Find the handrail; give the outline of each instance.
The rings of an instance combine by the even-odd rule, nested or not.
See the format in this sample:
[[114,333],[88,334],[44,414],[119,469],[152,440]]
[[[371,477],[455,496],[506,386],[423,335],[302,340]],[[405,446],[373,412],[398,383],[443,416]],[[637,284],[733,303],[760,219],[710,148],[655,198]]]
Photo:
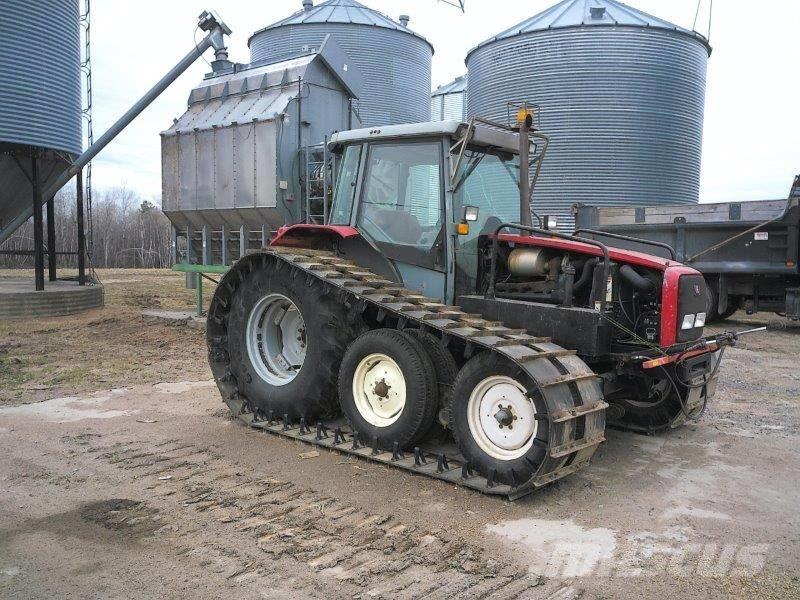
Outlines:
[[650,245],[663,248],[669,251],[672,260],[677,260],[677,254],[674,248],[667,243],[638,238],[621,234],[613,233],[585,228],[575,229],[574,234],[577,238],[578,233],[587,233],[593,235],[601,235],[610,238],[631,241],[646,245]]
[[[495,229],[492,244],[492,249],[489,285],[485,296],[488,300],[495,298],[495,288],[496,280],[497,260],[499,245],[499,232],[503,229],[517,229],[526,231],[537,234],[543,237],[554,237],[567,240],[580,242],[598,247],[603,254],[603,281],[607,282],[609,277],[610,261],[608,247],[595,240],[577,237],[549,230],[546,230],[513,223],[502,223]],[[605,312],[606,306],[606,296],[605,289],[600,301],[601,305],[600,310]]]

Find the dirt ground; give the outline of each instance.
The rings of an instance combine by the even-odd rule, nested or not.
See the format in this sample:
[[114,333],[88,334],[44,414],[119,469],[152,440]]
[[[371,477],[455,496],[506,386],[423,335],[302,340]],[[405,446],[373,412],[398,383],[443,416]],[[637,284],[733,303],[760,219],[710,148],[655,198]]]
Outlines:
[[701,419],[669,434],[651,437],[613,431],[588,468],[525,499],[509,502],[326,451],[305,460],[310,447],[245,428],[229,418],[206,367],[202,331],[143,321],[143,308],[191,308],[194,293],[183,286],[183,276],[162,271],[101,271],[107,307],[78,316],[0,323],[0,598],[219,598],[459,598],[466,597],[578,599],[672,597],[711,598],[800,598],[800,519],[797,508],[800,485],[800,370],[800,327],[773,316],[736,315],[725,327],[739,329],[768,322],[770,332],[747,338],[725,354],[717,395]]

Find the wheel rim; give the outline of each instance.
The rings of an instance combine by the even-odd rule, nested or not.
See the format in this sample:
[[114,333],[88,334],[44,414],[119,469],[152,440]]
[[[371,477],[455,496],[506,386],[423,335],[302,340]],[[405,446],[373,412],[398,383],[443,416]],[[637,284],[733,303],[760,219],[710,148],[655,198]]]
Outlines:
[[406,383],[401,369],[392,358],[384,354],[376,353],[367,356],[361,360],[355,371],[353,379],[353,396],[356,408],[361,416],[370,424],[379,427],[387,427],[398,420],[405,406],[406,400]]
[[269,383],[276,386],[286,385],[294,379],[302,367],[305,360],[307,347],[305,324],[301,313],[293,302],[281,294],[270,294],[256,303],[249,316],[247,328],[247,349],[251,363],[260,377]]
[[511,460],[524,456],[533,444],[538,428],[538,423],[535,417],[536,411],[532,400],[528,398],[522,385],[510,377],[497,375],[484,379],[473,389],[468,402],[468,425],[473,438],[480,448],[491,457],[501,460]]

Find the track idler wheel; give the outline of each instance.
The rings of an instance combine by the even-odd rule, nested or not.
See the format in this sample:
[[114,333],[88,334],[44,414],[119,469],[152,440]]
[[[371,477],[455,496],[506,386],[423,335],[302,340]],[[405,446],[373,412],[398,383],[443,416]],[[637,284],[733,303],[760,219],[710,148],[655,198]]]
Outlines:
[[470,359],[461,370],[454,383],[450,422],[454,437],[463,455],[478,472],[484,474],[495,473],[495,480],[512,485],[527,481],[535,474],[546,457],[549,433],[546,407],[535,392],[536,385],[518,366],[496,354],[485,352]]
[[431,359],[418,340],[405,333],[390,329],[379,329],[365,332],[351,344],[344,356],[339,373],[339,397],[342,411],[361,438],[363,443],[376,444],[387,449],[397,443],[404,448],[420,440],[432,426],[438,404],[438,397],[435,371]]

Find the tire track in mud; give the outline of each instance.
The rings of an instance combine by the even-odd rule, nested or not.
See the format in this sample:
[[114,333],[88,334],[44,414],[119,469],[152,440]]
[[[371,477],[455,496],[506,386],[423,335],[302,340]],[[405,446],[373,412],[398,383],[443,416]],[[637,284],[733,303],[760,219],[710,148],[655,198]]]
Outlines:
[[[303,596],[302,589],[317,597],[322,589],[328,597],[369,598],[504,598],[545,598],[558,589],[558,584],[528,573],[525,565],[492,560],[482,547],[472,544],[452,533],[431,530],[384,515],[371,513],[339,499],[264,475],[243,472],[212,448],[175,439],[154,444],[135,441],[87,448],[97,459],[124,471],[127,479],[147,490],[164,514],[171,514],[164,529],[178,542],[179,554],[193,559],[238,585],[268,579],[274,593],[276,581]],[[199,547],[201,537],[211,539]]]

